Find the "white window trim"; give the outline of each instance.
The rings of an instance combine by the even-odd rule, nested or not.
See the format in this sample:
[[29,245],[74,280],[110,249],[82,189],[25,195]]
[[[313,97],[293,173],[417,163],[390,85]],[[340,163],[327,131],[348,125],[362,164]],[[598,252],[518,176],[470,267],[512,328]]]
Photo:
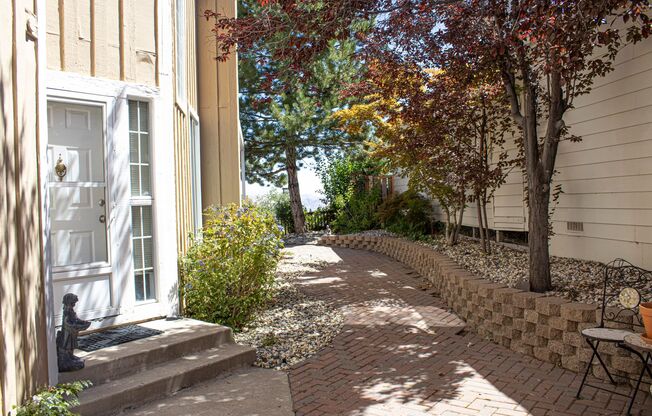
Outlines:
[[[174,4],[174,22],[175,20],[174,39],[175,57],[174,61],[175,75],[174,89],[176,102],[180,107],[182,111],[186,112],[187,104],[187,70],[186,66],[187,58],[187,13],[185,0],[176,0]],[[179,10],[182,10],[183,18],[183,31],[180,31],[179,16]],[[183,94],[180,93],[180,87],[181,85]]]
[[[130,204],[131,234],[131,245],[132,259],[134,258],[135,248],[133,243],[135,238],[145,241],[144,234],[136,238],[133,234],[133,222],[132,207],[142,207],[147,206],[151,207],[152,225],[151,236],[149,236],[152,246],[152,265],[149,269],[144,267],[145,258],[143,245],[143,264],[140,269],[136,269],[135,261],[132,260],[133,264],[133,272],[131,277],[134,288],[134,301],[136,305],[140,305],[158,302],[160,295],[159,291],[160,287],[157,256],[156,231],[156,217],[154,183],[153,176],[154,171],[153,167],[154,163],[153,156],[154,139],[152,134],[153,106],[150,100],[137,97],[128,97],[127,106],[127,112],[132,102],[147,103],[148,121],[147,132],[149,148],[149,158],[148,158],[150,190],[151,195],[130,195],[129,204]],[[140,300],[136,299],[135,283],[136,273],[145,273],[152,270],[154,278],[153,298],[148,298]],[[132,130],[129,124],[130,120],[127,120],[127,127],[130,135],[133,133],[141,134],[140,119],[137,121],[138,127],[137,131]],[[142,158],[139,137],[139,161],[137,165],[141,165]],[[139,187],[142,193],[142,177],[140,177]],[[130,157],[129,166],[133,165]],[[144,231],[141,223],[141,233]],[[140,117],[140,108],[138,115]]]
[[190,116],[190,126],[191,132],[189,136],[190,141],[191,159],[191,193],[194,222],[194,231],[196,232],[202,227],[203,221],[202,189],[201,180],[201,155],[200,124],[198,118],[194,116]]

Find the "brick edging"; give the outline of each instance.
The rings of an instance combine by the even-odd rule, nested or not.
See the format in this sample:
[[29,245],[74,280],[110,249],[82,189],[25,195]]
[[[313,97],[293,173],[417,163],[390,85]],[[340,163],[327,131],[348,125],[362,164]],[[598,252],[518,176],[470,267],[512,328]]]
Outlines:
[[[519,290],[481,278],[464,269],[451,259],[429,247],[401,238],[385,236],[347,235],[322,236],[318,245],[370,250],[386,255],[412,268],[433,284],[438,294],[456,314],[466,321],[468,326],[479,335],[520,353],[578,372],[585,369],[592,353],[580,333],[582,329],[596,326],[599,318],[599,308],[595,305],[570,301],[564,298]],[[639,374],[640,362],[625,351],[612,344],[605,344],[601,349],[601,355],[615,375],[633,377]],[[601,367],[594,365],[593,372],[600,378],[606,377]]]

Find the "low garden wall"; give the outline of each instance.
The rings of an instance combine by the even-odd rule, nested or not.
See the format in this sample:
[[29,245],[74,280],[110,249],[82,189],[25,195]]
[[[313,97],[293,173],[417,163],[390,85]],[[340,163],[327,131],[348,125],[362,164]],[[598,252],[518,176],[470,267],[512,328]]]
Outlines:
[[[371,250],[388,256],[409,266],[433,284],[437,293],[455,313],[465,320],[470,328],[481,336],[520,353],[578,372],[584,372],[592,352],[580,333],[581,329],[597,326],[600,309],[595,305],[573,302],[563,298],[519,290],[483,279],[462,268],[452,260],[429,247],[405,239],[386,236],[338,235],[322,237],[318,244],[322,245]],[[602,344],[599,349],[613,375],[637,377],[640,370],[640,361],[613,344]],[[592,370],[597,377],[607,378],[596,359]]]

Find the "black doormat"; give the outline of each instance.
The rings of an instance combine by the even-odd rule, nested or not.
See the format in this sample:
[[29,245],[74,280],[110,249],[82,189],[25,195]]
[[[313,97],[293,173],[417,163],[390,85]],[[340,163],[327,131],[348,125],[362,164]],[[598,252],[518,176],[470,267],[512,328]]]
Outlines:
[[106,330],[78,337],[78,349],[86,352],[90,352],[109,347],[161,334],[163,331],[148,328],[136,325],[127,325],[125,326]]

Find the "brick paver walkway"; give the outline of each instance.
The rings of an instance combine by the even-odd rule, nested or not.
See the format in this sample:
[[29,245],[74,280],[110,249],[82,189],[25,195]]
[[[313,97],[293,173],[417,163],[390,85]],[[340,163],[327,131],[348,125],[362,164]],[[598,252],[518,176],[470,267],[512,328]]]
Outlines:
[[[586,388],[583,401],[574,397],[580,378],[577,374],[517,353],[483,339],[464,329],[464,322],[451,312],[441,300],[421,288],[424,281],[414,271],[387,257],[366,251],[312,246],[318,258],[320,250],[332,250],[343,260],[318,272],[302,276],[299,282],[306,293],[323,299],[341,308],[345,316],[345,326],[332,345],[310,359],[294,367],[289,374],[296,415],[442,415],[624,415],[626,398]],[[639,398],[650,408],[649,394],[639,394]],[[637,410],[634,414],[647,415],[652,412]]]

